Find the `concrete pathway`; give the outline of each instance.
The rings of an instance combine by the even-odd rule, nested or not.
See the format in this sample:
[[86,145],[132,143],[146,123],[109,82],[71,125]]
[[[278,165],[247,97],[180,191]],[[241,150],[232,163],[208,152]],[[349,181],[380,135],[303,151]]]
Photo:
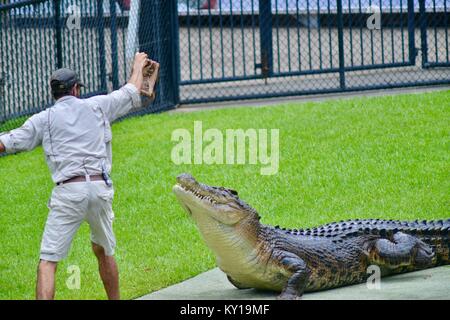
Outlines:
[[[369,290],[365,284],[362,284],[314,293],[308,293],[303,296],[303,300],[346,300],[350,299],[361,300],[384,300],[407,299],[443,299],[450,300],[450,265],[437,268],[424,270],[417,272],[398,275],[381,279],[381,288]],[[150,294],[139,299],[144,300],[255,300],[268,300],[275,299],[277,295],[276,293],[258,291],[253,289],[239,290],[233,287],[226,278],[225,274],[217,268],[183,282]]]
[[389,96],[403,94],[420,94],[429,92],[450,90],[450,85],[442,85],[440,86],[416,87],[411,87],[380,90],[373,90],[361,92],[350,92],[310,95],[271,98],[231,101],[227,101],[214,103],[198,104],[191,104],[181,105],[177,108],[167,112],[172,113],[180,113],[218,109],[231,108],[254,107],[280,106],[289,103],[319,102],[338,99],[349,99],[361,97],[370,97]]

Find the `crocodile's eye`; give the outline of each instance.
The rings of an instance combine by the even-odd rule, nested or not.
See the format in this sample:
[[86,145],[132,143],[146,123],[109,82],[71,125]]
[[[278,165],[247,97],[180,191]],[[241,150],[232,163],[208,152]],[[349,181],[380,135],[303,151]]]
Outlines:
[[228,189],[226,190],[232,194],[237,196],[238,194],[238,192],[234,190],[230,189]]

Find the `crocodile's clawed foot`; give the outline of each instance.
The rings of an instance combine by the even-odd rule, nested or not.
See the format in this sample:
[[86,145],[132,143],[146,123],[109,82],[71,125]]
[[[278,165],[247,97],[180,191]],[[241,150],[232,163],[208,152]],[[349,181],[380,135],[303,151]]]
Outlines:
[[296,294],[288,293],[281,293],[277,298],[277,300],[302,300],[302,297]]

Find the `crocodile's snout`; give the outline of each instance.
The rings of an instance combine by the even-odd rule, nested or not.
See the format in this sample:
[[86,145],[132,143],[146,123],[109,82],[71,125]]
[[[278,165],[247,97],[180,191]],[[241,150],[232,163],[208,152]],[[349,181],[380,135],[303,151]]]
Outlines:
[[178,184],[179,184],[184,187],[192,187],[198,185],[198,183],[192,175],[185,173],[183,173],[176,178]]

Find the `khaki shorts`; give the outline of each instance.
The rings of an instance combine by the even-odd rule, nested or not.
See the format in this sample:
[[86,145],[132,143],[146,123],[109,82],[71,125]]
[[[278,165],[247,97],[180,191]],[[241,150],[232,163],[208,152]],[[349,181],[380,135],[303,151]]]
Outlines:
[[104,181],[93,181],[91,182],[77,182],[56,186],[53,191],[48,204],[50,210],[42,239],[40,257],[41,260],[57,262],[64,259],[67,255],[71,246],[72,241],[78,229],[84,221],[89,223],[91,234],[91,241],[96,244],[103,247],[107,256],[113,256],[116,242],[112,226],[114,218],[114,214],[112,208],[112,202],[114,195],[114,189],[106,185]]

